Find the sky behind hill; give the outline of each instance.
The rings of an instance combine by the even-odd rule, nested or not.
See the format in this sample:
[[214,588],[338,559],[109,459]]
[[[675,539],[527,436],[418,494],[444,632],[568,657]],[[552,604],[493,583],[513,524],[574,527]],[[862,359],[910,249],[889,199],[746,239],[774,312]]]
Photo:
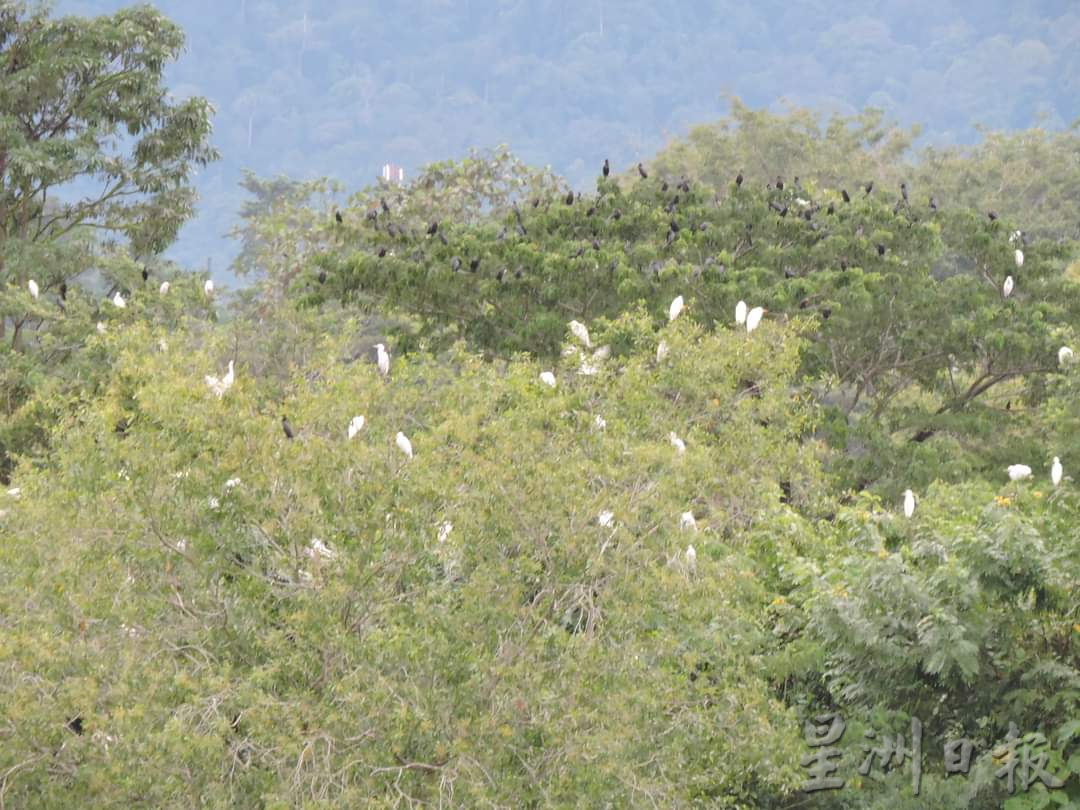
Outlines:
[[[185,29],[188,51],[167,73],[175,95],[205,95],[217,109],[214,140],[224,158],[199,176],[200,212],[167,255],[189,267],[205,267],[209,256],[216,279],[230,281],[227,265],[236,250],[224,236],[244,197],[236,183],[245,167],[264,177],[282,174],[298,179],[331,175],[351,190],[373,181],[387,161],[405,166],[407,179],[424,163],[462,156],[468,149],[505,143],[528,163],[550,166],[578,187],[587,187],[605,156],[619,169],[650,156],[665,140],[724,114],[730,94],[755,107],[781,108],[788,103],[848,114],[867,106],[880,107],[901,124],[922,123],[925,141],[944,144],[971,142],[977,128],[1068,127],[1080,112],[1080,5],[1069,0],[860,2],[856,0],[757,3],[656,0],[422,0],[359,2],[324,0],[161,0],[153,4]],[[57,0],[57,13],[100,14],[130,5],[119,0]]]

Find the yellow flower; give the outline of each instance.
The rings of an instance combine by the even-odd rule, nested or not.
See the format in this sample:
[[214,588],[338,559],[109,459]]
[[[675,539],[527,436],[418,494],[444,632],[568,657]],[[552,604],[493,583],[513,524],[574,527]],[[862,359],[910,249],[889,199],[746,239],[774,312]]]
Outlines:
[[1043,493],[1040,491],[1038,491],[1037,490],[1032,493],[1034,497],[1038,499],[1043,497]]
[[1000,506],[1005,507],[1011,503],[1011,499],[1007,497],[1003,496],[995,496],[995,503]]
[[883,548],[882,548],[878,550],[878,555],[880,559],[885,559],[889,556],[887,551]]
[[1080,633],[1080,623],[1073,624],[1073,628],[1074,632]]
[[777,606],[786,604],[786,599],[782,596],[778,596],[771,602],[771,606]]

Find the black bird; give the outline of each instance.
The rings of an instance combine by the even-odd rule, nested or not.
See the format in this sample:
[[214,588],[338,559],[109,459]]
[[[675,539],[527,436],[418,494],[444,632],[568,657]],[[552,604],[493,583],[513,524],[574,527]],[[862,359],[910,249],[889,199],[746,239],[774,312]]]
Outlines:
[[877,252],[879,256],[884,256],[886,249],[886,245],[878,243],[877,248]]
[[380,247],[377,253],[378,257],[381,258],[385,257],[387,252],[387,248],[385,246],[381,247]]
[[62,281],[59,288],[59,293],[61,300],[66,300],[67,288],[66,282]]
[[841,259],[840,263],[841,269],[842,271],[846,271],[848,269],[848,265],[846,259]]
[[141,276],[144,283],[148,280],[149,275],[149,271],[145,266],[142,270]]
[[69,730],[78,735],[82,735],[84,732],[83,722],[80,714],[75,716],[75,717],[68,720],[66,726]]
[[905,203],[908,203],[909,199],[908,198],[908,190],[905,182],[901,182],[900,186],[902,197]]
[[286,437],[290,440],[294,438],[294,433],[290,424],[285,415],[283,415],[281,420],[281,424]]
[[448,240],[444,232],[440,231],[438,235],[440,241],[444,246],[448,244]]
[[432,221],[427,229],[427,235],[432,236],[436,234],[438,230],[438,221]]
[[670,230],[674,231],[675,233],[679,233],[680,228],[677,222],[673,218],[670,222]]
[[666,180],[663,180],[661,186],[661,191],[665,193],[668,189],[668,184]]
[[[376,222],[378,214],[377,209],[370,209],[365,215],[365,219],[369,221]],[[378,227],[376,223],[376,228]]]
[[850,203],[850,197],[846,189],[842,189],[841,192],[843,201],[846,203]]
[[784,278],[789,280],[797,277],[797,273],[796,273],[789,267],[785,267],[783,272]]
[[390,209],[384,198],[380,198],[380,204],[382,209],[386,214],[390,214]]
[[991,211],[988,212],[988,217],[991,222],[992,222],[996,221],[998,217],[996,213],[997,212]]
[[785,205],[780,209],[779,214],[782,218],[786,217],[787,214],[789,209],[787,205]]
[[593,206],[588,209],[586,213],[586,217],[590,217],[594,215],[596,210],[595,206]]
[[741,187],[744,178],[741,172],[739,172],[735,179],[736,188]]
[[[540,202],[540,198],[538,197],[534,197],[531,203],[533,208],[537,208],[539,206]],[[516,212],[516,207],[515,210]]]
[[520,222],[516,227],[518,232],[521,237],[525,237],[527,234],[525,227]]
[[898,215],[902,203],[902,199],[897,199],[893,209],[893,214],[894,216]]
[[461,264],[461,260],[458,256],[454,256],[451,261],[451,269],[456,273],[460,268]]
[[567,206],[573,205],[574,201],[574,193],[571,189],[567,195],[564,201]]
[[499,231],[496,236],[496,241],[501,241],[505,238],[506,234],[506,228],[504,225]]
[[637,166],[639,174],[642,179],[648,179],[648,174],[640,161]]
[[503,279],[505,272],[505,268],[501,269],[500,269],[496,275],[496,279],[501,283]]
[[873,190],[874,185],[874,181],[871,181],[866,184],[865,188],[865,192],[866,196],[869,196]]
[[823,320],[828,320],[831,315],[831,308],[826,307],[820,310]]
[[325,270],[320,270],[318,277],[318,281],[320,285],[324,284],[326,280],[327,275]]
[[834,204],[830,202],[827,209],[827,214],[829,215],[833,215],[834,213]]
[[621,209],[615,208],[612,213],[610,219],[617,220],[621,218],[622,214]]
[[575,259],[580,257],[584,254],[585,248],[580,246],[577,251],[568,257],[570,260]]
[[342,215],[340,211],[336,211],[335,214],[336,223],[341,224],[343,223],[343,219]]
[[470,272],[475,273],[477,272],[480,264],[480,258],[478,257],[471,260],[470,265]]
[[387,225],[387,232],[392,239],[398,235],[398,229],[393,222],[392,222]]
[[669,248],[674,241],[676,237],[676,232],[673,230],[668,230],[666,238],[666,246]]
[[776,186],[777,190],[783,190],[784,186],[784,183],[781,177],[778,174],[776,182]]
[[929,198],[929,209],[936,211],[938,207],[938,204],[936,199],[932,194]]
[[601,248],[600,240],[594,238],[591,243],[594,250],[595,251],[599,252]]
[[602,174],[604,178],[608,178],[610,171],[609,161],[605,158],[602,169]]
[[519,267],[515,270],[515,274],[514,274],[516,279],[521,279],[523,276],[523,268]]

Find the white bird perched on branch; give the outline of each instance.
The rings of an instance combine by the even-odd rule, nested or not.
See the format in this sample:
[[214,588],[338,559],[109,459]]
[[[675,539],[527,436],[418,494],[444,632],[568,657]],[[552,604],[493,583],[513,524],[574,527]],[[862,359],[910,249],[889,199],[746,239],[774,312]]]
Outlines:
[[671,303],[669,309],[669,322],[674,321],[684,309],[684,298],[679,294]]
[[906,518],[911,518],[914,512],[916,503],[912,490],[908,489],[903,493],[904,497],[903,507]]
[[600,526],[605,527],[609,527],[613,526],[614,520],[614,513],[611,511],[602,511],[597,518]]
[[30,279],[27,286],[32,297],[36,300],[39,296],[39,287],[36,281],[32,279]]
[[1022,250],[1016,248],[1014,255],[1015,263],[1018,268],[1022,268],[1024,261],[1024,254]]
[[126,303],[124,299],[119,291],[117,291],[112,299],[112,303],[118,308],[122,309],[126,307]]
[[307,551],[308,556],[312,558],[324,558],[330,560],[337,558],[337,552],[331,549],[319,538],[313,538],[310,542]]
[[454,527],[450,521],[443,521],[439,526],[437,540],[439,544],[445,543]]
[[688,511],[682,514],[680,518],[680,530],[690,530],[697,531],[697,526],[696,521],[692,512]]
[[746,322],[748,311],[747,303],[741,299],[737,304],[735,310],[735,321],[737,325],[744,325]]
[[1051,471],[1051,477],[1052,483],[1055,487],[1059,485],[1063,476],[1063,469],[1058,456],[1054,456]]
[[413,451],[411,443],[404,433],[399,431],[396,435],[396,443],[398,448],[407,456],[411,459],[413,456]]
[[746,319],[746,329],[748,334],[756,329],[767,310],[760,306],[752,309],[748,312]]
[[390,365],[390,358],[384,344],[378,342],[375,346],[377,353],[377,367],[380,374],[385,377],[389,373]]
[[668,353],[668,349],[667,345],[665,341],[660,341],[657,347],[656,357],[656,361],[659,365],[666,357]]
[[693,545],[691,544],[687,546],[684,554],[687,567],[692,573],[696,570],[696,551]]
[[106,334],[106,325],[102,322],[97,322],[96,327],[96,331],[100,334]]
[[1075,359],[1074,351],[1068,346],[1062,346],[1058,351],[1058,359],[1059,365],[1064,366],[1071,365]]
[[207,279],[204,284],[204,292],[207,297],[212,296],[214,292],[214,284],[212,279]]
[[1009,466],[1007,470],[1010,480],[1017,481],[1030,477],[1033,472],[1029,466],[1021,464],[1015,464]]
[[556,386],[556,379],[553,373],[549,371],[544,371],[539,375],[539,379],[546,385],[553,388]]
[[234,361],[230,360],[226,374],[220,379],[211,375],[206,375],[204,379],[206,383],[213,393],[220,399],[231,386],[234,381]]
[[1013,277],[1010,275],[1005,278],[1002,290],[1003,298],[1008,298],[1013,290],[1014,286],[1014,282]]
[[365,417],[361,415],[362,416],[355,416],[349,423],[347,431],[348,437],[350,440],[364,427],[365,421]]
[[599,430],[604,430],[606,427],[606,421],[603,416],[597,414],[594,419],[594,423],[595,427]]
[[686,449],[684,441],[673,431],[669,433],[669,439],[671,444],[677,451],[680,454],[684,453]]
[[587,327],[583,324],[573,319],[569,324],[569,328],[573,335],[587,348],[592,347],[590,336]]
[[170,282],[164,281],[160,286],[159,291],[159,295],[164,296],[169,292],[170,288]]

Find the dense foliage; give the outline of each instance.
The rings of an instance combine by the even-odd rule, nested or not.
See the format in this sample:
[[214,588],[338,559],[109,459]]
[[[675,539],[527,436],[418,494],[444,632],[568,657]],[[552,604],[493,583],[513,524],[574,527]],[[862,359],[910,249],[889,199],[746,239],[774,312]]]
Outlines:
[[[58,23],[43,14],[1,17],[32,62],[0,46],[0,59],[67,89],[80,70],[45,45],[61,35],[104,71],[117,47],[129,65],[107,82],[142,88],[131,125],[153,144],[108,158],[139,201],[134,209],[55,210],[71,227],[4,232],[0,501],[0,807],[461,807],[1000,808],[1080,807],[1080,335],[1076,246],[1053,220],[1003,206],[993,219],[953,189],[930,209],[931,179],[904,179],[903,151],[842,126],[808,135],[798,182],[774,133],[804,131],[806,120],[761,118],[764,166],[783,166],[781,184],[746,164],[742,184],[705,149],[691,160],[676,150],[643,162],[649,177],[612,171],[587,195],[497,149],[431,165],[406,187],[365,187],[340,205],[334,181],[247,176],[239,268],[256,282],[223,313],[202,278],[155,259],[190,209],[162,210],[161,187],[188,201],[187,172],[208,158],[206,107],[195,103],[176,132],[158,80],[180,32],[145,8],[108,21]],[[51,199],[24,195],[70,157],[64,172],[94,175],[84,158],[127,118],[108,103],[82,124],[102,128],[76,147],[78,128],[20,146],[24,169],[4,175],[6,197],[46,223]],[[814,727],[832,712],[845,718],[835,790],[804,793]],[[859,770],[867,751],[921,726],[921,778],[916,795],[910,763]],[[969,773],[946,775],[943,751],[961,736],[972,744]],[[1070,159],[1065,141],[1051,141],[1037,182],[1060,191],[1052,167]],[[1032,762],[1064,782],[1051,790],[1032,773]],[[752,136],[741,127],[719,139],[725,149]],[[736,303],[765,308],[737,321]]]

